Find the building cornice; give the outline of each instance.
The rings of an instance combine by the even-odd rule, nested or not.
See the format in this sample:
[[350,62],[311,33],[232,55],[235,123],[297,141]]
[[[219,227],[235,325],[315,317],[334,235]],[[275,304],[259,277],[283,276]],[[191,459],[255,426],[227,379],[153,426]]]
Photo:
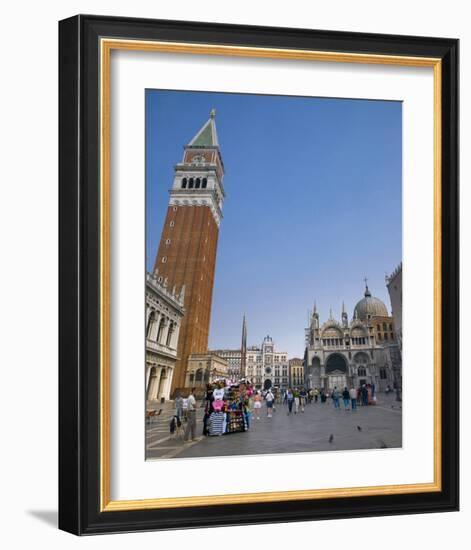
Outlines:
[[153,273],[146,272],[146,286],[152,291],[169,306],[174,308],[183,316],[185,311],[184,306],[184,298],[181,291],[177,295],[175,287],[171,290],[163,285],[164,284],[158,282],[157,277],[158,276]]
[[222,217],[223,217],[222,212],[217,202],[215,192],[212,190],[191,189],[191,190],[186,189],[184,190],[175,189],[170,191],[170,197],[169,206],[198,206],[209,207],[217,225],[219,228]]

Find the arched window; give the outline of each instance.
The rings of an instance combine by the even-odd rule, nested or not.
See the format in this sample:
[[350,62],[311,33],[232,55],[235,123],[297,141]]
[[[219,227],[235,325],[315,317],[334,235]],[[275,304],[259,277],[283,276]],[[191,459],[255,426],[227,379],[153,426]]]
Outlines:
[[202,370],[201,368],[196,371],[195,382],[201,382],[203,379],[203,368]]
[[380,378],[383,380],[387,379],[387,372],[385,368],[380,368]]
[[202,188],[206,188],[207,186],[207,178],[203,178],[202,183]]
[[366,376],[366,371],[365,367],[359,367],[358,370],[358,376]]
[[187,178],[183,178],[182,180],[182,184],[181,186],[184,190],[187,186]]
[[165,326],[165,319],[166,318],[162,317],[160,322],[159,325],[156,341],[159,343],[160,343],[163,333]]
[[188,186],[190,189],[194,187],[194,180],[195,179],[191,178],[189,180],[189,186]]
[[200,188],[201,180],[200,178],[196,178],[195,188]]
[[171,341],[174,331],[174,323],[171,323],[169,327],[169,328],[166,341],[166,346],[169,347],[171,343]]

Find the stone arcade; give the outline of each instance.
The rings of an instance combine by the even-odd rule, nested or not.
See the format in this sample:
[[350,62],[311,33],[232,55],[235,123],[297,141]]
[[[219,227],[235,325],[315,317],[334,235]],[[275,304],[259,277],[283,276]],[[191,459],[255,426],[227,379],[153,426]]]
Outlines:
[[146,280],[146,383],[147,401],[153,401],[169,398],[174,371],[177,359],[177,348],[181,323],[184,315],[184,286],[177,292],[175,288],[170,290],[166,285],[158,281],[158,275],[148,273]]

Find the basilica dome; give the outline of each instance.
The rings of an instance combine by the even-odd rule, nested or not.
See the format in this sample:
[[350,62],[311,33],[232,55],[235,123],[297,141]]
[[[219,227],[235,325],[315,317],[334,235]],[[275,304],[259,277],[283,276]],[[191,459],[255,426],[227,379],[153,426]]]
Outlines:
[[381,300],[377,298],[372,296],[367,286],[366,288],[363,300],[362,298],[356,305],[354,312],[354,317],[364,321],[370,317],[379,316],[389,316],[389,314],[386,306]]

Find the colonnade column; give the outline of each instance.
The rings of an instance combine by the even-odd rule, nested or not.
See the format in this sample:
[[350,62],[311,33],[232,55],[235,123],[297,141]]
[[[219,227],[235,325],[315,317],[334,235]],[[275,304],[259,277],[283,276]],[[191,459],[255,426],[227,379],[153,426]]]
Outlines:
[[158,399],[158,396],[160,391],[161,375],[162,367],[156,366],[153,374],[150,376],[147,394],[147,400],[154,400]]
[[163,396],[166,400],[170,399],[170,393],[171,385],[173,377],[173,368],[171,367],[166,367],[166,377],[167,378],[162,381],[163,385],[160,391],[160,396]]
[[162,314],[158,313],[152,325],[149,335],[149,340],[154,341],[156,341],[158,333],[158,329],[160,325]]

